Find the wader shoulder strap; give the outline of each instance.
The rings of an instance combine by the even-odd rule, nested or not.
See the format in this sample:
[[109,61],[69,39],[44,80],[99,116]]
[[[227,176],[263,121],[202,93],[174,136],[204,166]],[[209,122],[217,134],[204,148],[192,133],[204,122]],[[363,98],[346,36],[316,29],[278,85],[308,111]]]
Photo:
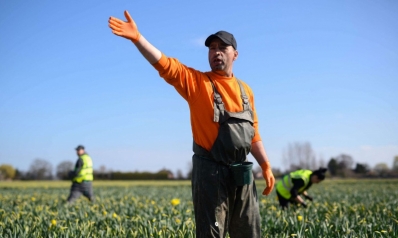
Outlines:
[[[220,94],[217,90],[210,76],[206,75],[209,79],[213,89],[214,99],[214,114],[213,121],[215,122],[219,122],[220,117],[220,113],[223,116],[225,112],[225,108]],[[239,79],[237,79],[238,84],[240,88],[243,110],[246,111],[252,111],[249,100],[246,94],[243,86]]]
[[220,114],[223,115],[224,115],[225,109],[222,99],[221,95],[218,92],[214,84],[209,76],[207,74],[207,76],[209,79],[213,89],[214,99],[214,114],[213,121],[215,122],[219,122]]
[[241,82],[242,81],[237,78],[237,81],[239,85],[241,94],[243,109],[246,110],[251,110],[249,111],[253,110],[251,109],[249,100],[246,94],[243,86]]

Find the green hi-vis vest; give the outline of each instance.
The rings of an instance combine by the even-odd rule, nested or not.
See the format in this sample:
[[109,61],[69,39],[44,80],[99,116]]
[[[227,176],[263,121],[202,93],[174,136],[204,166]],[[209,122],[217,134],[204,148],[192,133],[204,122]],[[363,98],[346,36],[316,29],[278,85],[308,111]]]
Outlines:
[[302,193],[307,186],[310,180],[310,176],[313,172],[310,170],[299,170],[292,172],[289,174],[284,176],[281,181],[277,182],[276,189],[281,196],[287,199],[291,199],[291,195],[290,191],[293,187],[292,179],[302,179],[304,182],[304,184],[298,191],[299,194]]
[[75,182],[80,183],[84,181],[92,181],[93,179],[93,173],[92,162],[91,157],[86,154],[84,154],[79,157],[83,160],[83,164],[82,168],[79,173],[73,180]]

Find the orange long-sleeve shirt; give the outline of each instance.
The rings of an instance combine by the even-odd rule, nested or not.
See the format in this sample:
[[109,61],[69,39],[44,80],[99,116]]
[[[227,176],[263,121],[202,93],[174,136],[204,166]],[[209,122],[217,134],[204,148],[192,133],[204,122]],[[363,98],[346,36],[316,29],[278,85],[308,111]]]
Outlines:
[[[209,76],[214,83],[216,88],[221,95],[226,110],[233,112],[238,112],[243,110],[242,101],[240,93],[240,89],[235,77],[224,77],[212,72],[202,72],[186,66],[179,62],[177,59],[169,58],[162,54],[161,59],[153,65],[160,75],[168,83],[175,87],[179,94],[188,102],[190,110],[191,127],[194,141],[205,149],[210,150],[218,134],[219,123],[213,121],[214,112],[213,99],[213,89],[208,77]],[[251,89],[247,84],[242,83],[244,87],[254,114],[254,124],[255,134],[252,143],[262,140],[258,131],[258,121],[256,111],[254,105],[254,97]]]

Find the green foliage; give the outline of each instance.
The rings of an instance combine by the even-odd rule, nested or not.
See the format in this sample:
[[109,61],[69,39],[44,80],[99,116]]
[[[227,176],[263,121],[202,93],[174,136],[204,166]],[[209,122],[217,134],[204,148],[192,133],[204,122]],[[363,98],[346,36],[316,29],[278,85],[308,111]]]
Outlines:
[[366,164],[356,163],[356,168],[355,166],[354,172],[358,174],[366,174],[369,170],[367,165]]
[[337,172],[339,168],[338,169],[338,164],[336,159],[332,158],[331,159],[328,164],[327,166],[329,171],[332,176],[338,175],[337,174]]
[[[122,181],[94,181],[94,189],[97,201],[92,205],[83,197],[72,205],[64,204],[69,192],[70,183],[58,182],[0,183],[0,233],[4,238],[13,237],[156,237],[195,237],[195,227],[190,183],[182,181],[175,182],[167,181],[136,181],[132,182]],[[309,202],[307,210],[300,207],[293,207],[285,211],[279,209],[275,194],[268,196],[259,196],[260,211],[262,219],[262,231],[263,237],[398,237],[398,180],[327,180],[311,188],[308,193],[314,197],[314,202]],[[264,181],[259,181],[257,185],[259,195],[264,186]]]
[[16,170],[13,167],[13,166],[6,164],[4,164],[0,166],[0,180],[1,178],[8,179],[12,179],[14,178],[16,174]]

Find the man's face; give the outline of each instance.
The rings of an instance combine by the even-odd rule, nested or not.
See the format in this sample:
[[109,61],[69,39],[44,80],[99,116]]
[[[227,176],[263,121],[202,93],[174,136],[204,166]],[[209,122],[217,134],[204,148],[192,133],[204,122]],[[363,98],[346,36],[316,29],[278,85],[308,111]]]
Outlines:
[[78,151],[77,149],[77,155],[79,156],[84,154],[84,150],[83,149],[79,149]]
[[232,69],[233,61],[237,59],[238,53],[231,45],[227,45],[222,41],[218,38],[214,38],[214,40],[210,43],[208,57],[210,66],[212,70],[212,71],[222,75],[228,75],[232,76]]

